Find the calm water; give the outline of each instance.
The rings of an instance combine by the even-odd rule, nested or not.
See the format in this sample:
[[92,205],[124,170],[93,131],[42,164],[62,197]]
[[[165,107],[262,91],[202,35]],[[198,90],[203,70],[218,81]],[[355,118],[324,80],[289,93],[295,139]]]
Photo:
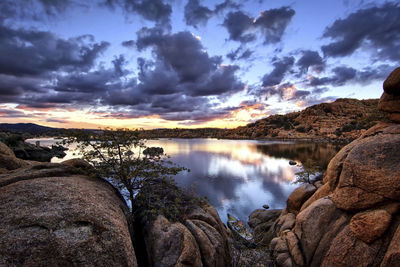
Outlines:
[[[202,196],[207,196],[213,206],[217,208],[222,220],[226,222],[226,216],[228,212],[246,222],[249,214],[255,209],[260,208],[265,204],[269,205],[271,209],[284,208],[286,199],[296,186],[292,182],[295,178],[295,173],[302,169],[298,166],[289,166],[289,160],[294,160],[300,163],[312,158],[318,165],[325,167],[340,148],[340,145],[325,144],[241,140],[191,139],[161,139],[147,141],[147,146],[160,146],[164,148],[164,152],[171,156],[173,161],[190,169],[190,172],[183,172],[176,177],[177,183],[184,187],[190,187],[194,185],[195,191]],[[71,147],[64,159],[53,158],[51,162],[57,162],[76,157],[74,147]],[[56,141],[52,139],[40,139],[41,146],[49,146]],[[30,142],[34,142],[39,139],[31,139]]]

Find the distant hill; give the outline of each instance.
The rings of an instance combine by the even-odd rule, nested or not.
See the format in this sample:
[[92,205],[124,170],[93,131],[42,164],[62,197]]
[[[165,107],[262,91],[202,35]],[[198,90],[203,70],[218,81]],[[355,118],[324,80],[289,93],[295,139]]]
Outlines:
[[14,124],[6,123],[0,123],[0,130],[5,131],[20,133],[26,133],[34,135],[43,135],[47,134],[50,135],[54,135],[59,133],[65,129],[46,127],[48,126],[43,126],[32,123],[18,123]]
[[338,99],[332,103],[324,103],[312,106],[298,112],[289,113],[284,115],[273,115],[242,127],[227,130],[223,138],[241,138],[245,137],[253,139],[271,138],[294,139],[300,138],[309,139],[327,139],[348,141],[356,138],[360,136],[362,132],[376,124],[377,122],[386,120],[385,114],[377,109],[378,99],[365,100],[349,99]]

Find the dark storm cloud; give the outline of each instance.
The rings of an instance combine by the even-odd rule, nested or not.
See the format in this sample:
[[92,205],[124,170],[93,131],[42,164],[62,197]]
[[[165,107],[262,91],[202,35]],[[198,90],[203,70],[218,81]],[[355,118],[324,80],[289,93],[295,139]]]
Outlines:
[[274,66],[274,69],[270,73],[265,75],[262,79],[262,85],[265,86],[274,86],[280,84],[284,78],[286,74],[290,71],[294,64],[294,57],[290,56],[287,56],[282,59],[275,59],[275,60],[272,65]]
[[250,42],[256,39],[255,31],[259,29],[264,39],[264,44],[279,43],[287,27],[295,13],[295,11],[289,7],[284,6],[278,9],[272,9],[263,11],[258,18],[253,18],[241,11],[229,12],[226,17],[223,24],[227,29],[231,40],[238,41],[244,43]]
[[205,25],[210,17],[213,15],[213,11],[206,7],[201,5],[200,4],[199,0],[189,0],[186,5],[184,9],[184,14],[185,20],[187,25],[190,25],[195,27],[199,24],[201,24]]
[[315,71],[319,72],[323,71],[325,67],[325,63],[321,56],[320,56],[318,52],[309,50],[302,50],[301,55],[300,59],[295,64],[299,66],[301,73],[306,73],[311,66]]
[[87,70],[91,68],[97,58],[110,44],[106,42],[94,43],[94,37],[90,35],[82,36],[77,38],[65,39],[59,38],[50,32],[42,31],[9,28],[0,24],[0,73],[18,76],[27,75],[38,75],[48,72],[61,70],[66,71],[77,70]]
[[148,20],[157,22],[161,25],[165,23],[169,24],[172,11],[171,5],[162,0],[106,0],[105,3],[108,6],[112,8],[118,7],[122,8],[125,12],[129,13],[138,14],[144,18]]
[[309,85],[314,87],[331,85],[332,86],[342,86],[348,84],[354,83],[363,84],[367,84],[372,81],[381,80],[383,81],[391,72],[395,67],[385,64],[375,67],[368,67],[361,70],[357,70],[353,68],[344,66],[335,67],[332,71],[333,75],[329,76],[318,78],[320,77],[312,77],[309,82]]
[[325,56],[334,57],[341,57],[350,55],[360,48],[368,49],[376,59],[385,59],[395,61],[400,61],[400,8],[399,4],[392,2],[388,2],[381,6],[368,8],[359,10],[351,14],[347,18],[337,20],[330,26],[324,30],[323,37],[332,39],[331,43],[322,47]]

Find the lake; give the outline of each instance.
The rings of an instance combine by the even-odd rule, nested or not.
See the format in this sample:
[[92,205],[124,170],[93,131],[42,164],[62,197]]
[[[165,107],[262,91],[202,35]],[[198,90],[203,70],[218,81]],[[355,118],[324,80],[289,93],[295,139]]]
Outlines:
[[[206,196],[210,202],[218,211],[222,220],[226,222],[228,212],[247,223],[249,213],[256,209],[261,208],[265,204],[269,205],[271,209],[281,209],[285,207],[287,198],[298,185],[294,184],[295,174],[302,170],[301,163],[310,158],[325,169],[329,161],[340,149],[343,145],[324,143],[305,143],[241,140],[191,139],[160,139],[158,140],[149,140],[146,145],[163,147],[165,153],[171,156],[171,160],[180,165],[190,169],[190,172],[183,172],[177,175],[175,179],[178,184],[183,187],[194,187],[196,193],[201,196]],[[76,157],[73,144],[64,159],[53,158],[51,162],[57,162]],[[33,142],[40,140],[42,146],[50,146],[56,142],[54,139],[45,139],[31,139],[26,141]],[[296,166],[289,165],[290,160],[298,162]]]

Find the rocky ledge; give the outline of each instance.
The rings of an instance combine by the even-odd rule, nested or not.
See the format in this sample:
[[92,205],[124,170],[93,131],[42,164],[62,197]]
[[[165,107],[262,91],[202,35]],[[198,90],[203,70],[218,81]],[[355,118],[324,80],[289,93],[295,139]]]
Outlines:
[[398,266],[400,259],[400,126],[400,67],[388,77],[384,84],[384,92],[379,102],[379,109],[388,112],[389,123],[380,123],[365,132],[361,137],[344,147],[330,162],[322,183],[311,185],[304,185],[294,191],[288,199],[286,208],[275,223],[272,230],[275,237],[269,245],[277,266]]

